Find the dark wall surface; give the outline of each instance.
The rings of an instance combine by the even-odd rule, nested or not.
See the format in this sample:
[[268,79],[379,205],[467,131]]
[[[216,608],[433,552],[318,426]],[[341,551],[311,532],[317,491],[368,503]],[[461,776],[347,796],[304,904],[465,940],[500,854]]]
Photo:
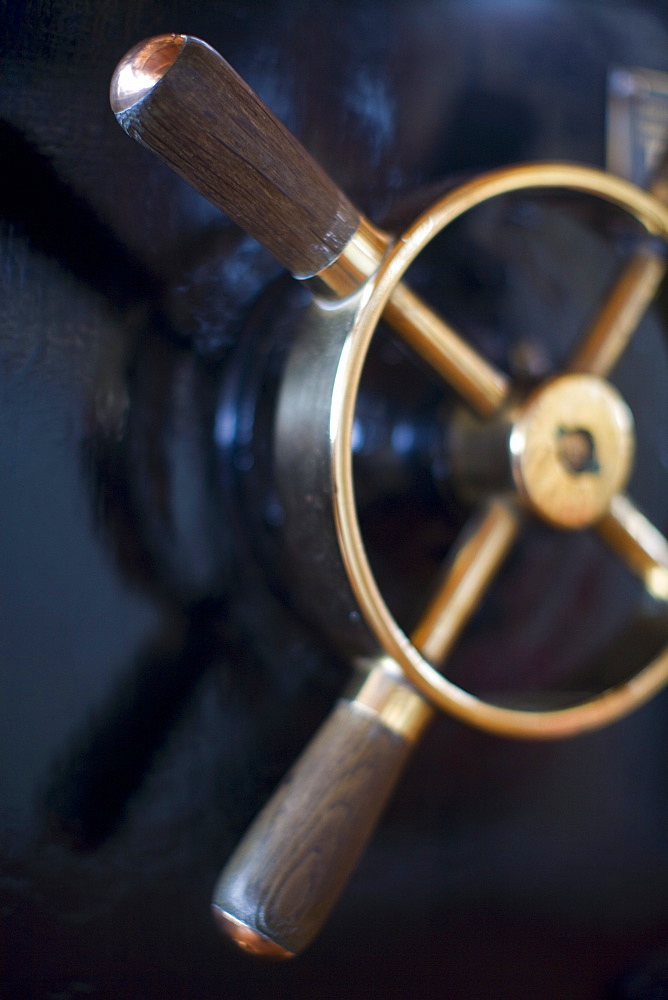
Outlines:
[[[209,919],[209,901],[216,874],[246,826],[336,698],[348,671],[314,624],[301,618],[283,581],[271,590],[234,491],[234,455],[216,446],[221,390],[238,360],[244,327],[265,323],[259,303],[283,281],[270,257],[119,130],[108,107],[108,83],[117,61],[138,39],[169,30],[199,35],[223,53],[366,213],[380,220],[415,192],[457,175],[522,160],[557,158],[604,166],[607,73],[618,65],[668,71],[668,16],[662,3],[528,2],[206,2],[202,0],[36,0],[3,4],[0,28],[0,966],[6,1000],[126,1000],[311,997],[655,997],[668,945],[668,888],[665,695],[609,730],[555,745],[503,742],[440,718],[418,753],[384,823],[320,940],[290,967],[257,966],[221,943]],[[545,370],[559,363],[600,287],[601,241],[578,220],[526,206],[468,232],[420,280],[443,276],[454,317],[477,345],[506,367],[521,355]],[[454,669],[508,662],[523,681],[534,671],[547,682],[573,668],[579,650],[615,645],[619,621],[633,629],[623,652],[644,655],[663,623],[661,610],[643,604],[633,583],[589,537],[571,544],[539,530],[514,561],[489,618],[469,635]],[[665,360],[660,303],[615,375],[634,408],[647,461],[637,467],[633,493],[662,529],[668,525]],[[454,532],[439,507],[435,536],[416,518],[415,543],[442,552]],[[403,520],[402,506],[369,502],[387,533]],[[547,231],[551,249],[534,254],[532,241]]]

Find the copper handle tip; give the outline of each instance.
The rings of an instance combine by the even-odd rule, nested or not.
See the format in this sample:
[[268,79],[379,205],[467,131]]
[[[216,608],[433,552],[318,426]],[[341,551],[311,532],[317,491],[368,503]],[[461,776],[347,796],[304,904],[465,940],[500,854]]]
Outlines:
[[118,64],[112,78],[110,88],[110,101],[113,112],[117,114],[127,110],[144,97],[163,77],[177,60],[186,41],[186,36],[179,34],[163,34],[144,41],[132,48]]
[[227,912],[215,904],[212,904],[212,915],[219,930],[236,944],[242,950],[256,957],[280,961],[296,957],[294,953],[284,948],[273,940]]

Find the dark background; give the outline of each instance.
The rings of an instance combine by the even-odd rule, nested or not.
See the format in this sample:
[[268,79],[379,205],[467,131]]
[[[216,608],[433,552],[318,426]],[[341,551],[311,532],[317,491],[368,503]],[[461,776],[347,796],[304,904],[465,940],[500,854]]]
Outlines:
[[[347,670],[316,629],[265,583],[263,568],[246,547],[242,513],[230,498],[231,458],[213,446],[217,403],[245,324],[278,269],[265,254],[120,131],[108,109],[107,86],[117,60],[140,38],[167,30],[196,34],[220,50],[368,214],[380,219],[413,192],[451,175],[529,159],[560,158],[604,166],[607,72],[619,65],[668,70],[668,16],[662,3],[568,2],[207,2],[203,0],[3,2],[0,23],[0,842],[0,966],[6,1000],[316,997],[658,997],[667,995],[668,897],[665,695],[611,730],[555,745],[507,743],[439,719],[420,750],[382,828],[320,940],[290,967],[259,966],[225,947],[210,924],[208,906],[216,871],[339,692]],[[501,240],[486,230],[462,243],[454,264],[455,309],[471,308],[473,339],[504,363],[518,343],[558,362],[576,311],[600,280],[587,235],[547,217],[555,241],[547,257],[527,255],[532,213],[506,221]],[[561,547],[539,535],[535,551],[514,565],[508,609],[512,625],[484,636],[468,655],[490,662],[504,648],[548,675],[566,647],[586,646],[597,615],[615,600],[626,610],[631,583],[609,576],[607,559],[588,541],[564,561]],[[618,378],[643,411],[637,418],[657,468],[668,468],[662,327],[656,315],[645,327]],[[665,482],[652,464],[635,482],[645,509],[666,528]],[[563,598],[542,615],[527,617],[522,606],[545,572]],[[656,610],[644,608],[637,621],[656,626]]]

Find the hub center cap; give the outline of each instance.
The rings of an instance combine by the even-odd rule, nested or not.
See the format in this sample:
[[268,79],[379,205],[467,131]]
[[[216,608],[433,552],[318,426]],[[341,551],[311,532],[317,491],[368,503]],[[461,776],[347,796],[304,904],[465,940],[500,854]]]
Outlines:
[[614,387],[597,377],[581,374],[569,374],[551,381],[531,395],[511,429],[510,444],[513,475],[521,496],[534,512],[550,523],[562,528],[579,529],[592,524],[606,512],[613,497],[624,488],[632,467],[635,441],[633,417],[626,403]]

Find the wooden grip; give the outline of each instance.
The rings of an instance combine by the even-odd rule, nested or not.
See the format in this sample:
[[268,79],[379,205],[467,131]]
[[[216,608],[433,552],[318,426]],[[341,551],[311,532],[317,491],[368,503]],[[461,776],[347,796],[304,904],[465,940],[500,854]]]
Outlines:
[[213,895],[213,912],[218,923],[238,944],[252,952],[279,958],[295,956],[305,948],[321,928],[359,858],[407,760],[412,743],[385,726],[378,717],[360,710],[354,703],[341,700],[248,831],[220,876]]
[[360,215],[339,189],[221,56],[201,40],[183,35],[162,35],[134,47],[119,64],[112,79],[110,95],[112,110],[127,133],[155,152],[197,190],[264,245],[297,277],[311,277],[335,260],[358,227]]

